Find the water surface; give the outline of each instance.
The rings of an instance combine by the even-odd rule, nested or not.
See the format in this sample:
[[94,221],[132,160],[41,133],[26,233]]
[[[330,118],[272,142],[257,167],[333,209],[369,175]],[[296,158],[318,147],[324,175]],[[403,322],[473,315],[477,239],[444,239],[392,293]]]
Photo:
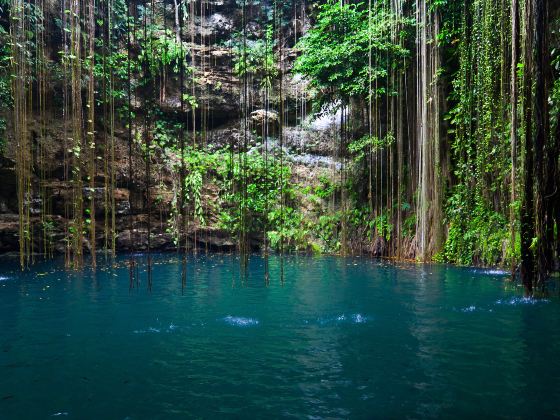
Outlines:
[[140,269],[140,283],[130,291],[129,272],[121,258],[114,267],[102,265],[96,272],[67,273],[58,262],[37,264],[32,271],[20,273],[12,262],[0,262],[0,418],[77,418],[138,419],[204,417],[264,418],[268,417],[355,418],[483,416],[526,417],[560,416],[560,304],[557,298],[528,299],[498,271],[440,266],[394,265],[366,258],[296,257],[286,258],[284,283],[279,280],[279,258],[271,257],[271,282],[265,286],[262,258],[251,257],[247,279],[241,282],[238,262],[233,256],[215,255],[189,258],[187,288],[181,289],[181,267],[176,255],[155,256],[152,292],[148,291],[144,271]]

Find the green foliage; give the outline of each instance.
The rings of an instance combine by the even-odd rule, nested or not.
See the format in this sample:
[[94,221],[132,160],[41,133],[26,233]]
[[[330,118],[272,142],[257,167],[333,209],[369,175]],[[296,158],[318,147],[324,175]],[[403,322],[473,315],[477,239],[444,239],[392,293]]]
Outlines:
[[326,252],[337,252],[341,249],[341,244],[338,237],[342,218],[342,212],[336,212],[332,214],[324,214],[319,216],[317,222],[314,226],[313,233],[322,243],[323,250]]
[[[331,0],[320,6],[316,23],[299,42],[296,47],[302,52],[294,64],[294,72],[304,75],[309,79],[311,86],[320,92],[324,100],[339,99],[346,103],[351,96],[369,97],[370,82],[378,81],[376,95],[387,93],[387,83],[382,83],[391,67],[397,68],[408,51],[390,39],[391,30],[397,30],[404,37],[406,32],[400,30],[410,24],[410,20],[396,17],[384,7],[384,1],[375,2],[371,17],[365,3],[355,3],[345,4],[335,0]],[[370,69],[369,58],[370,45],[372,50],[374,64]]]
[[416,232],[416,225],[417,219],[415,214],[411,214],[411,215],[404,219],[403,223],[402,224],[402,234],[403,238],[413,238]]
[[[178,41],[177,35],[173,30],[164,27],[163,22],[156,18],[153,22],[144,26],[141,20],[129,17],[127,22],[125,2],[118,0],[114,6],[114,18],[112,22],[110,45],[104,45],[107,41],[104,36],[96,38],[94,75],[99,91],[103,80],[109,96],[116,100],[119,117],[126,122],[128,118],[128,112],[127,96],[129,87],[137,96],[139,87],[150,87],[163,73],[170,74],[178,74],[182,63],[186,79],[191,80],[193,69],[187,64],[187,59],[190,49],[187,43],[183,41]],[[185,95],[186,105],[194,109],[198,104],[189,95]],[[130,50],[127,48],[126,29],[130,27],[132,43]],[[62,50],[60,54],[62,61],[70,59]],[[151,14],[148,6],[145,11],[141,6],[139,12]],[[97,20],[97,25],[103,26],[109,23]],[[104,98],[98,97],[97,100],[100,104]],[[157,111],[153,105],[149,111]],[[63,25],[60,20],[58,24]],[[158,115],[156,119],[162,117]]]
[[511,247],[510,240],[509,226],[507,218],[503,215],[479,204],[472,207],[467,203],[466,187],[461,184],[450,197],[447,210],[447,220],[449,224],[448,237],[443,251],[440,256],[442,261],[465,265],[475,264],[492,265],[503,263],[506,257],[513,252],[517,253],[517,249]]
[[[292,194],[290,183],[290,169],[286,166],[281,167],[277,160],[265,160],[262,155],[250,151],[241,153],[232,159],[224,155],[218,170],[218,174],[221,179],[221,194],[223,211],[220,216],[220,223],[222,227],[227,229],[234,233],[238,233],[242,228],[242,212],[246,209],[248,216],[248,225],[244,227],[251,233],[263,232],[266,222],[266,209],[273,215],[280,204],[280,193],[281,183],[285,195],[289,198]],[[269,226],[270,230],[275,230],[273,226]]]
[[383,238],[387,241],[391,240],[394,227],[390,220],[391,220],[389,211],[386,209],[380,214],[374,217],[368,207],[358,207],[349,211],[348,221],[355,231],[359,239],[367,238],[368,241],[372,241],[376,235]]
[[508,56],[510,46],[503,42],[502,29],[509,19],[500,6],[490,0],[477,0],[468,5],[468,14],[464,16],[458,47],[459,69],[453,81],[453,90],[449,100],[454,105],[446,117],[451,125],[451,136],[452,164],[458,184],[448,199],[447,208],[449,232],[445,248],[440,256],[442,260],[464,264],[493,264],[503,261],[506,253],[504,247],[509,240],[509,230],[508,217],[510,209],[507,202],[500,198],[509,196],[509,179],[511,175],[509,105],[509,97],[503,93],[503,59]]
[[[134,88],[134,82],[128,80],[128,57],[125,51],[114,51],[109,53],[103,58],[102,54],[96,51],[96,56],[94,70],[94,76],[98,84],[105,78],[106,84],[106,88],[109,89],[109,83],[112,72],[114,80],[113,90],[109,90],[108,94],[112,96],[116,99],[124,101],[126,99],[127,89],[126,83],[130,82],[133,84],[130,88]],[[139,67],[138,63],[135,60],[131,62],[131,73],[139,70]]]
[[390,241],[392,235],[393,229],[393,225],[390,221],[390,215],[388,211],[385,211],[384,213],[377,216],[373,220],[377,234],[382,237],[387,241]]
[[221,156],[217,153],[211,153],[191,147],[187,147],[185,151],[185,163],[186,177],[183,181],[185,184],[185,202],[190,204],[195,219],[199,221],[202,225],[206,224],[204,213],[202,198],[202,193],[204,177],[218,165]]
[[318,179],[319,179],[320,184],[314,188],[314,194],[318,197],[322,199],[326,199],[332,196],[339,187],[328,177],[324,175],[320,175]]
[[234,74],[238,77],[251,76],[258,80],[261,89],[271,88],[273,82],[278,75],[278,59],[274,49],[276,42],[274,38],[272,26],[268,26],[265,35],[265,39],[250,40],[250,39],[243,40],[240,33],[235,34],[232,41],[233,45],[234,61]]
[[366,135],[356,140],[351,141],[348,145],[348,150],[353,156],[354,162],[359,163],[363,160],[366,154],[387,148],[391,146],[394,142],[394,138],[393,134],[389,132],[385,137],[380,139],[376,136],[372,136]]
[[140,26],[136,31],[136,35],[140,48],[137,59],[140,63],[144,62],[148,63],[149,74],[154,75],[158,74],[161,66],[165,67],[170,66],[175,73],[179,72],[181,61],[183,61],[185,70],[187,68],[186,57],[189,50],[186,42],[178,42],[173,32],[168,29],[164,30],[160,25],[150,25],[145,31]]
[[[404,175],[395,182],[395,168],[402,167],[394,151],[405,150],[403,160],[417,160],[414,128],[408,130],[396,149],[393,134],[367,136],[356,115],[349,114],[347,133],[350,139],[338,157],[351,165],[343,168],[344,185],[326,176],[319,176],[319,182],[304,189],[292,184],[290,166],[281,166],[276,158],[266,161],[256,149],[239,153],[224,149],[209,151],[186,145],[183,156],[178,146],[182,118],[171,117],[156,106],[154,86],[162,86],[167,75],[176,76],[182,66],[188,74],[187,83],[197,83],[188,64],[191,45],[178,40],[176,32],[165,27],[162,15],[149,8],[172,5],[160,3],[131,4],[134,17],[127,18],[128,1],[113,0],[110,45],[105,45],[106,22],[97,9],[95,57],[81,56],[83,69],[93,64],[97,105],[106,99],[99,94],[102,82],[123,121],[137,117],[128,106],[128,87],[132,90],[138,113],[149,112],[152,143],[148,151],[142,130],[135,130],[138,149],[162,160],[174,177],[170,230],[178,233],[179,205],[186,201],[190,217],[201,224],[211,223],[204,206],[220,207],[219,225],[235,234],[246,228],[254,236],[266,234],[272,247],[299,250],[319,247],[328,253],[341,250],[341,230],[344,225],[346,238],[372,241],[376,235],[388,241],[395,238],[396,204],[392,190],[396,188],[400,203],[401,236],[410,239],[415,238],[417,222],[412,178],[419,169],[404,162]],[[519,150],[520,162],[510,162],[510,113],[508,97],[510,46],[508,8],[492,0],[429,0],[430,32],[437,25],[436,38],[427,40],[430,51],[436,43],[441,54],[431,62],[436,77],[427,83],[440,85],[442,94],[453,88],[441,109],[451,109],[446,116],[450,136],[440,140],[442,162],[434,163],[436,177],[443,176],[441,168],[449,164],[452,171],[449,182],[456,185],[446,197],[447,240],[436,260],[461,264],[496,264],[519,256],[519,233],[511,244],[509,218],[510,208],[518,216],[520,201],[508,203],[511,168],[522,161],[523,150]],[[296,45],[299,54],[292,71],[304,77],[318,97],[314,104],[334,103],[331,109],[350,104],[346,110],[365,109],[367,100],[380,99],[375,105],[380,130],[392,130],[414,111],[414,98],[403,98],[402,105],[386,100],[402,89],[414,88],[414,72],[404,73],[412,40],[408,37],[415,27],[412,17],[414,4],[405,2],[399,16],[389,11],[395,7],[387,0],[374,1],[370,11],[366,2],[344,2],[329,0],[318,7],[313,26]],[[277,5],[283,12],[273,16],[279,10],[268,2],[235,0],[240,7],[261,7],[262,20],[279,26],[267,26],[263,39],[247,39],[237,32],[229,43],[234,53],[233,70],[236,76],[250,81],[252,90],[272,88],[279,75],[278,46],[274,31],[282,32],[292,12],[292,1]],[[12,40],[7,32],[9,0],[0,0],[0,150],[5,144],[6,118],[12,107],[10,55]],[[552,135],[547,144],[552,147],[560,113],[560,18],[551,23],[551,63],[550,126]],[[27,2],[26,60],[33,76],[38,63],[37,31],[43,31],[43,17],[38,14],[39,3]],[[377,151],[373,181],[382,185],[368,199],[389,206],[376,215],[364,204],[367,156]],[[220,199],[215,203],[203,203],[210,183],[218,185]],[[78,162],[86,155],[84,148],[74,144],[67,152]],[[192,111],[198,106],[196,96],[184,93],[182,99]],[[59,53],[60,65],[76,59],[67,52]],[[287,95],[287,111],[293,113],[292,95]],[[518,81],[523,79],[523,64],[517,64]],[[393,106],[406,113],[393,119]],[[90,209],[86,209],[85,225],[92,223]],[[130,27],[132,45],[128,50],[126,32]],[[44,39],[60,41],[54,31]],[[172,79],[169,90],[182,91]],[[81,169],[74,164],[71,171],[79,177]],[[186,16],[189,1],[180,3]],[[57,17],[58,30],[68,32]],[[312,203],[303,210],[300,200]],[[543,239],[533,238],[532,249]],[[80,42],[88,43],[85,29]],[[74,236],[79,226],[69,226]],[[189,145],[192,133],[184,133]],[[29,75],[30,93],[35,88]],[[451,87],[445,78],[454,77]],[[350,195],[349,203],[340,203]],[[451,157],[444,152],[449,146]],[[281,203],[280,189],[285,193]],[[52,83],[58,90],[61,83]]]
[[309,246],[309,238],[311,227],[308,221],[305,217],[302,212],[289,206],[282,209],[277,207],[269,213],[269,223],[274,229],[267,232],[271,247],[278,250],[280,247],[280,241],[284,241],[284,249],[292,250],[306,250]]

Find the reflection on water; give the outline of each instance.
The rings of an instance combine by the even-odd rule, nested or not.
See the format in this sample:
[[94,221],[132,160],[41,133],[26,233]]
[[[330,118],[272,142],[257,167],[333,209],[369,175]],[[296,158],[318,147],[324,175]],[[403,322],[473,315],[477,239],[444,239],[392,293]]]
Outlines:
[[57,263],[40,263],[31,271],[19,273],[16,262],[2,261],[0,272],[0,415],[1,419],[59,417],[86,418],[282,417],[465,417],[483,413],[491,417],[538,417],[560,415],[560,328],[560,303],[557,298],[538,299],[523,297],[523,291],[511,285],[499,271],[428,265],[391,264],[365,258],[287,257],[283,268],[278,257],[269,257],[269,283],[265,283],[265,260],[255,255],[248,260],[247,277],[241,278],[238,258],[229,255],[189,256],[184,289],[179,255],[153,256],[151,292],[144,255],[138,254],[138,276],[130,289],[128,262],[124,259],[98,267],[98,271],[67,272]]

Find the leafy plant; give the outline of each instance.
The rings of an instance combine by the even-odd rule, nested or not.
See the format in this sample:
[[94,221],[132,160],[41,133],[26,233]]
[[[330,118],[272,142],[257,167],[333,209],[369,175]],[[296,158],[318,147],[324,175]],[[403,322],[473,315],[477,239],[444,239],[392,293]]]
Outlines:
[[[280,204],[280,188],[282,187],[286,198],[292,195],[290,184],[290,169],[286,166],[281,166],[277,160],[267,162],[259,153],[243,152],[232,160],[228,158],[223,159],[221,164],[218,168],[218,174],[222,180],[221,187],[222,205],[225,210],[221,215],[221,225],[234,233],[240,232],[242,225],[242,213],[246,210],[248,214],[248,225],[244,227],[250,232],[262,232],[266,223],[265,211],[273,212]],[[273,225],[269,229],[274,230]]]
[[237,77],[250,76],[254,77],[259,81],[260,89],[270,88],[278,74],[278,70],[277,55],[274,50],[276,40],[274,39],[272,26],[268,26],[265,35],[265,39],[259,39],[255,40],[247,39],[242,39],[241,34],[234,34],[233,41],[234,65],[233,70]]
[[380,150],[388,147],[392,145],[395,140],[393,134],[389,132],[384,138],[380,138],[375,136],[366,135],[356,140],[351,141],[348,145],[348,150],[353,155],[355,163],[360,163],[368,153]]
[[[371,82],[379,81],[372,94],[376,96],[388,93],[387,85],[382,82],[387,75],[387,69],[393,66],[398,67],[401,58],[409,52],[398,43],[393,43],[388,34],[398,27],[405,27],[411,24],[411,20],[400,18],[390,12],[384,5],[384,1],[375,2],[371,17],[365,3],[344,3],[334,0],[330,0],[320,6],[316,23],[295,46],[301,53],[295,62],[293,71],[306,77],[313,88],[320,92],[322,103],[337,100],[347,103],[350,97],[368,98]],[[369,59],[370,47],[375,59],[371,62],[376,64],[371,67]],[[400,31],[402,36],[406,35],[406,31]]]

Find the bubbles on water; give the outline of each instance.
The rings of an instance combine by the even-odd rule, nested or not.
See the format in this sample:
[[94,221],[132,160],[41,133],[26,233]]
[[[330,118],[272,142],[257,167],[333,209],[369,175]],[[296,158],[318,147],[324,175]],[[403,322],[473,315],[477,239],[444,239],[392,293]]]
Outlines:
[[187,329],[190,327],[182,327],[177,325],[172,322],[166,327],[165,326],[161,327],[150,327],[146,329],[142,329],[134,330],[133,333],[136,334],[155,334],[163,332],[166,333],[172,333],[176,331]]
[[359,314],[354,314],[352,317],[354,323],[363,323],[367,322],[367,318],[364,316],[358,313]]
[[514,297],[509,299],[500,299],[496,301],[496,305],[508,305],[512,306],[523,305],[533,305],[541,303],[549,303],[548,299],[539,299],[532,297]]
[[155,333],[160,333],[161,331],[160,329],[152,327],[150,327],[146,330],[133,330],[134,334],[138,334]]
[[[497,300],[492,304],[484,306],[478,306],[472,305],[459,309],[459,311],[464,313],[468,313],[477,311],[481,311],[494,312],[494,309],[501,307],[513,306],[528,305],[536,305],[549,302],[548,299],[529,297],[516,296]],[[453,308],[454,311],[457,311],[458,309]]]
[[244,327],[255,326],[259,324],[259,322],[257,319],[244,317],[240,317],[228,315],[222,320],[227,324],[233,326]]
[[510,273],[506,271],[497,269],[490,269],[482,271],[482,274],[492,275],[496,275],[500,276],[509,275]]
[[[319,325],[339,324],[348,323],[360,324],[365,323],[370,319],[364,315],[359,313],[349,314],[351,315],[341,314],[336,316],[330,317],[320,317],[316,320]],[[302,321],[306,324],[310,324],[308,320]]]
[[473,268],[472,267],[471,272],[478,274],[496,276],[506,276],[511,274],[507,271],[502,270],[498,269],[489,269]]

